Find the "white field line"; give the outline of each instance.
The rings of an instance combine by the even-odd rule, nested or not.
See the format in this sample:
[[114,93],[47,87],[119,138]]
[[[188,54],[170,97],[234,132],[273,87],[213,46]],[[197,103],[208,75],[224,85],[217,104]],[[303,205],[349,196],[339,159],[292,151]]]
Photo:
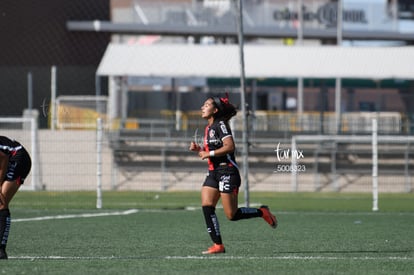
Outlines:
[[[143,209],[142,210],[136,209],[128,209],[130,210],[120,211],[107,212],[95,213],[73,214],[62,215],[46,216],[35,217],[31,218],[21,218],[13,219],[13,222],[24,222],[37,221],[52,220],[61,219],[84,218],[89,218],[107,216],[118,216],[129,215],[134,214],[140,212],[164,212],[169,210],[165,210]],[[414,216],[414,213],[405,212],[401,213],[391,213],[383,212],[385,213],[363,212],[309,212],[291,211],[287,212],[283,211],[279,212],[275,211],[276,215],[295,215],[299,213],[302,215],[329,215],[327,216],[336,215],[346,216],[369,215],[383,215],[406,216]],[[198,207],[186,207],[186,210],[193,211],[202,208]],[[222,207],[219,204],[217,208]]]
[[133,214],[138,212],[139,210],[135,209],[131,209],[129,210],[121,211],[107,212],[95,213],[75,214],[59,215],[51,216],[47,216],[28,218],[13,219],[13,222],[18,222],[37,221],[51,220],[60,219],[83,218],[99,217],[106,216],[117,216],[128,215]]
[[325,260],[329,261],[340,260],[348,260],[371,261],[379,260],[402,261],[414,261],[414,257],[410,257],[404,256],[400,257],[396,256],[391,256],[387,257],[383,256],[374,257],[374,256],[351,257],[329,256],[297,256],[293,255],[285,256],[269,256],[265,257],[259,256],[226,256],[222,255],[220,256],[148,256],[127,257],[107,256],[84,256],[86,257],[78,256],[10,256],[9,259],[30,260],[100,260],[145,260],[149,259],[170,260],[221,260],[225,259],[232,260],[296,260],[300,261],[307,260]]

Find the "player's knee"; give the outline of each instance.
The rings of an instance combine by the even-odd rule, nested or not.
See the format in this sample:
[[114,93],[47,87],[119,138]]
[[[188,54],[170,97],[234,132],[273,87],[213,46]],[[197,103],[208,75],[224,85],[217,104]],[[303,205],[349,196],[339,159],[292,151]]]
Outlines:
[[232,215],[230,220],[233,221],[237,221],[241,219],[242,218],[242,214],[240,208],[239,208],[235,211],[234,211],[233,215]]
[[227,219],[231,221],[235,221],[239,219],[237,219],[237,215],[236,211],[233,212],[225,213]]

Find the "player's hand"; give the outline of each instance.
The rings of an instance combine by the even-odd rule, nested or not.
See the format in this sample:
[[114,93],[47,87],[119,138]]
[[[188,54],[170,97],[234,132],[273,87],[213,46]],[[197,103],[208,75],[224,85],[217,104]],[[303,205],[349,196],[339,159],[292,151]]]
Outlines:
[[198,155],[199,155],[199,156],[202,160],[206,159],[210,157],[209,152],[204,151],[200,151]]
[[191,151],[200,151],[200,149],[201,149],[199,145],[198,146],[195,142],[191,142],[189,149]]

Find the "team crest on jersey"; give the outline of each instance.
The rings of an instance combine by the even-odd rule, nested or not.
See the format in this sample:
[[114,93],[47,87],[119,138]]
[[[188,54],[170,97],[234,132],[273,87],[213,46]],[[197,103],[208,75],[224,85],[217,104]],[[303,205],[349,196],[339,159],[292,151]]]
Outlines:
[[215,135],[215,133],[214,129],[211,129],[209,132],[210,139],[211,137],[212,139]]

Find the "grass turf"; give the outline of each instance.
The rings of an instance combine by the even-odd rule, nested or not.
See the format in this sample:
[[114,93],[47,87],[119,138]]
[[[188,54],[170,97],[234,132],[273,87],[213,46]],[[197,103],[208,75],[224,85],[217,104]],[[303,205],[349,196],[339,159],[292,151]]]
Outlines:
[[[8,248],[10,260],[2,262],[0,268],[3,273],[20,274],[225,274],[233,273],[240,274],[411,274],[414,269],[414,194],[381,194],[379,202],[380,212],[371,213],[371,199],[369,194],[307,193],[251,193],[251,205],[268,204],[278,217],[280,226],[274,231],[261,219],[256,219],[233,222],[226,220],[221,209],[217,210],[227,253],[218,255],[203,255],[199,253],[209,246],[210,242],[199,205],[199,194],[192,192],[104,192],[103,209],[95,209],[95,194],[91,192],[18,192],[11,206],[13,221]],[[51,216],[61,215],[59,219],[31,220],[30,218]],[[138,209],[137,211],[123,212],[128,209]],[[94,214],[109,214],[106,216],[94,216]]]

